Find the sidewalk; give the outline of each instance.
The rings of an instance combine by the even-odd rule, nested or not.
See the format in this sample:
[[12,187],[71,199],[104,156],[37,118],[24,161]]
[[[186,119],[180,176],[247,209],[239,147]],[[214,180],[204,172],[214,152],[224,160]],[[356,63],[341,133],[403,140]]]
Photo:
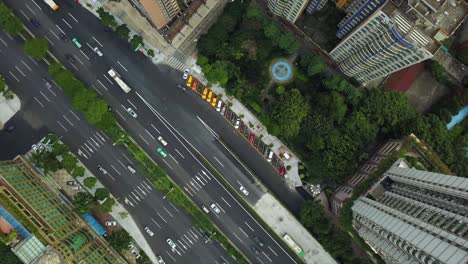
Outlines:
[[15,94],[13,99],[9,100],[5,99],[0,93],[0,129],[3,129],[4,124],[11,118],[19,111],[21,107],[21,103],[18,97]]

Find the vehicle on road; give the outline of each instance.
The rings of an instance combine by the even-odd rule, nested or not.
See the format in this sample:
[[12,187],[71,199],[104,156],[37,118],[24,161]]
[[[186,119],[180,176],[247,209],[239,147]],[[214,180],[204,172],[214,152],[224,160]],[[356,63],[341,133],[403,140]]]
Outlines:
[[41,24],[40,25],[39,21],[34,18],[31,18],[30,21],[34,27],[39,28]]
[[222,100],[218,100],[216,108],[216,111],[220,112],[223,104],[223,101]]
[[255,236],[254,239],[254,240],[260,247],[264,247],[264,243],[262,241],[259,237]]
[[237,119],[235,125],[234,124],[235,129],[238,129],[240,125],[240,119]]
[[137,118],[137,115],[132,108],[127,108],[127,112],[134,118]]
[[169,246],[173,249],[177,248],[176,247],[176,244],[169,238],[167,238],[166,241]]
[[188,78],[189,74],[189,69],[185,69],[183,73],[183,79],[186,80]]
[[166,158],[164,157],[167,157],[167,154],[160,146],[158,149],[157,147],[157,151],[162,157]]
[[212,107],[215,107],[216,109],[218,99],[215,95],[212,99],[211,103]]
[[132,166],[128,165],[127,164],[127,168],[131,173],[135,173],[136,171]]
[[43,76],[42,80],[47,88],[51,88],[52,86],[48,80],[44,77]]
[[14,131],[16,127],[15,125],[9,125],[4,129],[5,131],[10,133]]
[[131,251],[135,258],[136,259],[138,259],[142,256],[134,249],[131,250]]
[[105,174],[109,173],[100,165],[97,166],[97,167],[100,172],[104,174]]
[[187,87],[191,87],[192,82],[193,78],[191,75],[190,75],[187,80],[186,85]]
[[155,234],[147,227],[144,228],[144,229],[149,236],[153,236]]
[[71,63],[75,63],[76,62],[75,58],[71,55],[70,54],[66,54],[66,59]]
[[73,39],[72,37],[72,42],[79,48],[83,47],[82,46],[79,42],[75,36]]
[[201,206],[202,210],[206,213],[207,213],[211,212],[207,209],[209,208],[207,208],[203,205]]
[[79,191],[83,190],[82,186],[78,185],[76,186],[75,186],[71,189],[78,191]]
[[164,146],[167,146],[168,142],[167,144],[167,141],[164,140],[162,136],[160,136],[157,138],[160,143]]
[[61,33],[59,35],[60,39],[61,39],[66,42],[68,41],[68,38],[65,34]]
[[205,87],[203,90],[202,95],[202,99],[204,99],[205,100],[207,96],[208,92],[208,88]]
[[198,80],[194,78],[192,83],[191,85],[191,89],[194,91],[196,91],[198,86]]
[[249,193],[244,186],[240,186],[240,190],[244,195],[248,196],[249,194]]
[[108,72],[108,74],[112,77],[125,93],[127,93],[131,91],[131,88],[122,80],[120,76],[115,70],[111,68]]
[[260,253],[258,249],[254,246],[251,246],[251,248],[252,252],[253,252],[257,255],[261,254]]
[[214,203],[212,205],[211,203],[211,208],[215,213],[219,214],[221,212],[218,206]]
[[156,257],[158,264],[165,264],[165,263],[161,256],[159,255],[156,256]]
[[210,103],[212,99],[213,95],[213,92],[210,90],[209,90],[206,100],[209,104]]
[[184,85],[178,84],[177,83],[177,88],[180,89],[185,92],[186,91],[186,87],[182,86]]
[[66,184],[70,186],[74,186],[78,184],[77,183],[76,181],[67,181]]
[[117,222],[115,221],[106,221],[105,224],[105,226],[111,227],[112,226],[116,226],[117,224]]
[[95,47],[94,49],[93,47],[93,50],[97,55],[101,57],[102,55],[103,57],[103,53],[97,48],[99,47]]
[[268,162],[271,162],[273,157],[274,153],[275,152],[271,151],[270,152],[267,159]]
[[50,6],[50,8],[54,10],[55,11],[56,11],[60,8],[59,7],[53,0],[43,0],[43,2]]

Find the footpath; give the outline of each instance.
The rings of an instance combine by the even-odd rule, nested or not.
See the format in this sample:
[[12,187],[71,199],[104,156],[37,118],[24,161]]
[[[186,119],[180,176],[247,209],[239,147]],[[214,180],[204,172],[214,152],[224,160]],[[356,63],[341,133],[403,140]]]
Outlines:
[[0,130],[4,128],[5,123],[10,119],[19,111],[21,107],[21,103],[19,99],[15,94],[12,99],[6,99],[0,92]]

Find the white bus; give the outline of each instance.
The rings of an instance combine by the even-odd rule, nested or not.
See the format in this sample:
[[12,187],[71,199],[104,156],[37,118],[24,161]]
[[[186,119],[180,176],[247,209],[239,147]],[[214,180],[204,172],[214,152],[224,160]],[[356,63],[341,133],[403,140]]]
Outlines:
[[304,254],[304,251],[296,243],[288,234],[285,234],[283,237],[283,238],[289,246],[293,249],[295,253],[301,256],[305,255]]
[[119,74],[113,69],[110,69],[108,72],[108,73],[116,82],[122,89],[125,93],[127,93],[131,91],[131,88],[121,79]]
[[60,8],[59,7],[53,0],[43,0],[46,4],[50,6],[54,11],[56,11]]

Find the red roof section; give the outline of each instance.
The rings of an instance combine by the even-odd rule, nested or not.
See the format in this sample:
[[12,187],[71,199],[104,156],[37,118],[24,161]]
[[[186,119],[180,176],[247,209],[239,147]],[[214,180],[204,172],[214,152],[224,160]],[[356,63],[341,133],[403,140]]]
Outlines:
[[394,91],[403,92],[407,91],[411,85],[414,81],[424,69],[424,67],[423,63],[419,63],[403,69],[398,71],[391,74],[385,85],[386,88],[394,90]]

